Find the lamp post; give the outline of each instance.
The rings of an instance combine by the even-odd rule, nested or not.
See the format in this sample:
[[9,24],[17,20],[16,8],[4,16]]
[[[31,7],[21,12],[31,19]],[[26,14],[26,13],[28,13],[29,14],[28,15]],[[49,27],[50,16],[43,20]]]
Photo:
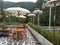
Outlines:
[[38,20],[37,18],[38,23],[37,21],[39,27],[40,23],[39,25],[40,21],[39,23],[40,20],[39,17],[41,16],[39,15],[43,13],[43,11],[42,11],[37,8],[32,12],[37,15],[38,15]]

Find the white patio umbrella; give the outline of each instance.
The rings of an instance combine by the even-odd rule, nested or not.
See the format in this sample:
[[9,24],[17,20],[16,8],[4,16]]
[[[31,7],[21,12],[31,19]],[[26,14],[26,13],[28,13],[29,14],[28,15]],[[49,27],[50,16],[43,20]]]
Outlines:
[[39,20],[39,14],[42,14],[44,12],[42,11],[37,8],[35,8],[37,9],[32,12],[37,15],[38,15],[38,25],[39,27],[39,22],[40,18]]
[[43,13],[43,11],[36,9],[38,10],[34,10],[33,12],[34,14],[38,14],[39,12],[39,14]]
[[[33,25],[35,21],[34,18],[36,15],[34,14],[29,14],[27,15],[31,17],[31,23],[32,21],[33,20]],[[33,19],[32,18],[33,16]]]
[[44,5],[46,7],[54,7],[54,2],[56,3],[56,6],[60,6],[60,1],[47,1]]
[[22,19],[21,21],[24,21],[22,22],[23,24],[25,19],[27,18],[27,17],[23,15],[17,16],[19,15],[15,16]]
[[51,0],[53,1],[48,1],[45,3],[43,3],[43,8],[48,7],[50,8],[49,13],[50,11],[49,16],[49,31],[51,27],[51,8],[54,7],[54,3],[56,3],[56,6],[60,6],[60,1],[53,0],[55,1]]
[[[24,8],[18,7],[12,7],[8,8],[5,10],[11,13],[16,16],[17,14],[19,15],[23,14],[27,14],[31,12],[30,11]],[[18,13],[19,13],[20,14],[18,14]]]
[[53,40],[53,45],[57,45],[56,44],[55,40],[56,42],[55,37],[55,24],[56,12],[56,6],[60,6],[60,1],[56,1],[58,0],[54,1],[51,1],[47,2],[43,5],[45,5],[45,7],[50,7],[50,11],[49,22],[49,28],[51,24],[50,25],[51,21],[51,8],[54,7],[54,23],[53,34],[53,38],[52,36]]
[[[8,8],[5,10],[9,12],[13,14],[11,15],[17,16],[15,15],[21,16],[19,15],[24,15],[30,13],[30,11],[24,8],[18,7],[12,7]],[[19,17],[18,20],[20,21]]]
[[15,17],[26,18],[26,16],[20,15],[21,16],[17,16]]
[[28,14],[28,16],[37,16],[34,14]]

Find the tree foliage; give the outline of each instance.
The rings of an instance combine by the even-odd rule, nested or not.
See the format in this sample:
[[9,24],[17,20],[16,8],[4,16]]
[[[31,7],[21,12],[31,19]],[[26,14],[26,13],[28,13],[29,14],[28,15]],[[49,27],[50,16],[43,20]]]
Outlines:
[[[45,0],[38,0],[36,3],[35,7],[40,9],[44,12],[43,13],[42,15],[44,16],[40,16],[40,24],[43,25],[49,25],[49,8],[42,9],[42,5],[44,1]],[[60,18],[59,19],[60,15],[60,6],[57,6],[56,9],[56,21],[55,22],[57,23],[54,23],[58,26],[60,26],[60,20],[59,22]],[[52,11],[51,14],[52,12],[51,24],[52,26],[54,22],[53,23],[54,13],[54,7],[52,7]]]
[[[36,3],[30,2],[19,2],[20,6],[21,7],[25,8],[31,11],[32,13],[34,9],[37,8],[38,8],[44,12],[42,13],[44,14],[40,15],[40,25],[49,25],[49,8],[42,9],[42,5],[44,1],[45,0],[37,0],[37,2]],[[60,15],[60,6],[56,7],[56,25],[58,26],[59,25],[60,27],[60,17],[59,19]],[[3,6],[5,9],[11,7],[17,7],[18,5],[18,3],[8,2],[4,2],[4,5]],[[52,20],[51,18],[52,22],[51,20],[51,25],[53,25],[53,20],[54,12],[54,8],[52,8]],[[35,18],[35,24],[37,24],[37,15]],[[28,20],[29,19],[25,20],[28,21]]]

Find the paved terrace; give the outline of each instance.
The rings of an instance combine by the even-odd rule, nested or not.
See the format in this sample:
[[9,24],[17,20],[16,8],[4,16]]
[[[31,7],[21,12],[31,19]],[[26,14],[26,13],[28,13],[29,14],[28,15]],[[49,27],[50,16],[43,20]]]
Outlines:
[[10,38],[5,37],[1,37],[0,40],[0,45],[41,45],[37,43],[39,42],[32,36],[32,34],[28,31],[30,30],[26,29],[27,31],[26,36],[27,34],[26,40],[22,42],[21,41],[20,39],[19,41],[13,40],[8,39]]

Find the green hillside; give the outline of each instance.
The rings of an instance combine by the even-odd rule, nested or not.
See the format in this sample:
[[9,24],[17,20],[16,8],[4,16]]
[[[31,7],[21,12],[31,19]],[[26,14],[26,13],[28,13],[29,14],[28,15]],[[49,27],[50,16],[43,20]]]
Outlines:
[[[31,10],[32,6],[33,8],[34,3],[32,2],[19,2],[20,7],[25,8],[29,10]],[[4,6],[2,7],[6,8],[13,7],[17,7],[18,5],[18,3],[10,2],[4,2]]]

